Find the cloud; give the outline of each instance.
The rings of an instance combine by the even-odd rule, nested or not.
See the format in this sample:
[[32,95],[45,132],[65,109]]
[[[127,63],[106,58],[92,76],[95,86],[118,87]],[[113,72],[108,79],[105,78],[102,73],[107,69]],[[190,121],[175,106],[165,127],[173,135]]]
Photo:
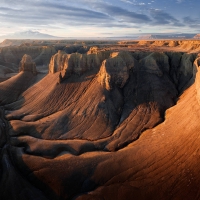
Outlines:
[[139,3],[140,7],[141,6],[147,5],[144,3]]
[[188,16],[186,17],[184,17],[183,20],[184,24],[192,28],[200,28],[200,19],[198,18],[196,18],[194,19]]
[[117,20],[122,22],[137,23],[147,23],[151,21],[151,20],[147,15],[141,14],[131,11],[128,10],[120,7],[106,4],[99,4],[98,8],[103,12],[110,16],[112,16]]
[[125,3],[131,4],[135,4],[134,3],[128,0],[119,0]]
[[[71,28],[78,31],[81,28],[98,28],[100,29],[105,28],[107,32],[118,30],[120,31],[134,29],[151,30],[158,27],[162,29],[168,28],[175,29],[178,27],[193,27],[197,24],[199,19],[194,19],[190,17],[185,17],[179,20],[179,19],[168,13],[169,11],[165,11],[158,9],[153,9],[154,1],[119,0],[121,1],[107,0],[55,0],[1,0],[0,7],[0,22],[1,28],[5,33],[6,27],[13,27],[13,29],[27,28],[30,29],[48,29],[48,27],[58,27],[58,29],[65,29],[66,31]],[[175,0],[174,2],[180,3],[184,0]]]
[[[57,0],[56,2],[52,2],[46,1],[40,2],[40,0],[36,1],[32,1],[31,1],[26,4],[18,4],[17,9],[5,5],[5,7],[0,7],[0,23],[6,26],[10,26],[17,30],[21,29],[25,27],[29,29],[41,29],[49,27],[57,27],[64,28],[71,27],[78,28],[84,27],[115,28],[138,28],[137,23],[145,23],[151,20],[145,15],[134,13],[118,7],[101,3],[100,1],[97,2],[93,1],[90,4],[91,7],[88,7],[86,3],[85,3],[85,7],[78,7],[74,4],[65,3],[61,4],[61,0]],[[88,0],[83,0],[86,2]],[[10,2],[13,0],[9,0]]]
[[192,19],[192,18],[188,16],[183,18],[184,23],[189,24],[195,24],[199,23],[199,19]]
[[158,9],[150,9],[150,13],[153,19],[153,24],[156,25],[165,25],[180,26],[184,26],[181,22],[174,17],[168,13],[162,10]]
[[152,4],[150,3],[138,2],[135,0],[129,1],[131,0],[119,0],[122,2],[130,4],[137,6],[144,6]]
[[184,0],[176,0],[177,3],[181,3],[185,1]]
[[0,21],[17,23],[21,25],[24,23],[27,24],[39,25],[43,25],[55,23],[72,24],[76,21],[79,25],[82,24],[88,24],[102,22],[100,23],[105,22],[112,19],[109,16],[103,13],[89,9],[75,7],[66,5],[62,5],[54,3],[44,2],[41,3],[36,1],[36,2],[29,3],[29,6],[22,6],[19,10],[6,7],[0,7]]

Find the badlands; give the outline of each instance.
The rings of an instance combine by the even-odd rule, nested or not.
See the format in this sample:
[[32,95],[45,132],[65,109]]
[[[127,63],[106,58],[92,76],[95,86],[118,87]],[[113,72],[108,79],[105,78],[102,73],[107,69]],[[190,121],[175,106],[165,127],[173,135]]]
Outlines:
[[200,60],[200,40],[159,40],[121,41],[37,40],[6,40],[0,44],[0,200],[7,200],[151,200],[200,200],[200,74],[199,70]]

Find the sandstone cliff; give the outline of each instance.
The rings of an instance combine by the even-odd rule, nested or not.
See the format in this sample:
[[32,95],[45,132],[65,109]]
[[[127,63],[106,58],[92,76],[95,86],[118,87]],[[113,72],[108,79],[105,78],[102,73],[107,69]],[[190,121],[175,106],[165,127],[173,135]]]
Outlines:
[[[96,199],[120,200],[125,199],[153,199],[157,200],[164,199],[199,199],[200,170],[199,153],[200,141],[199,137],[200,127],[199,119],[200,113],[200,95],[199,54],[193,53],[162,51],[166,48],[180,48],[180,45],[188,45],[188,41],[182,42],[177,41],[172,43],[148,41],[149,42],[141,42],[144,51],[135,50],[127,51],[111,50],[92,47],[85,54],[77,53],[68,54],[63,51],[59,51],[51,57],[51,61],[49,65],[49,74],[41,76],[41,74],[33,75],[34,61],[27,54],[23,58],[20,65],[23,70],[18,74],[0,84],[0,198],[13,200],[20,199],[75,199],[79,200]],[[163,50],[152,52],[156,45]],[[192,47],[196,48],[196,41]],[[57,79],[62,80],[59,85]],[[13,181],[18,183],[13,185]]]
[[[26,105],[8,115],[8,119],[21,119],[27,121],[33,121],[51,115],[59,110],[59,117],[62,122],[69,118],[66,123],[64,128],[57,128],[55,124],[51,122],[42,133],[47,140],[51,132],[56,129],[56,133],[54,137],[58,136],[64,139],[71,139],[78,138],[91,140],[106,137],[102,142],[103,147],[111,151],[121,148],[128,143],[138,138],[144,130],[153,127],[164,119],[164,111],[175,104],[179,94],[190,85],[194,75],[193,68],[193,64],[196,54],[171,53],[165,53],[151,52],[147,53],[113,52],[107,51],[103,52],[99,51],[89,54],[82,54],[76,53],[70,54],[60,51],[52,57],[49,67],[49,75],[25,93]],[[101,123],[101,128],[94,131],[94,127]],[[40,86],[48,84],[48,90],[43,91],[45,88]],[[20,101],[11,105],[17,108]],[[84,122],[84,126],[80,125],[79,121]],[[126,124],[130,121],[138,122]],[[77,129],[81,130],[79,135]],[[39,109],[41,114],[36,111]],[[23,114],[26,109],[26,115]],[[94,123],[92,119],[96,119]],[[28,130],[31,127],[27,126]]]
[[79,75],[80,76],[81,75],[88,70],[97,69],[99,68],[103,60],[107,57],[108,57],[110,52],[104,51],[106,52],[98,52],[94,53],[88,52],[88,54],[82,54],[78,53],[66,54],[66,53],[62,51],[58,51],[58,53],[53,56],[52,57],[50,61],[49,68],[49,73],[62,72],[62,76],[64,80],[65,77],[68,77],[73,74]]
[[117,53],[112,53],[109,58],[103,61],[99,72],[98,75],[98,80],[102,86],[109,90],[113,88],[113,86],[117,86],[120,88],[124,87],[129,77],[129,70],[134,69],[132,68],[136,69],[138,64],[137,65],[137,61],[132,57],[130,53],[126,52],[115,52]]
[[24,71],[29,71],[33,73],[33,74],[37,74],[36,65],[32,60],[31,56],[30,56],[26,54],[22,57],[22,60],[20,61],[19,68],[19,72]]
[[49,71],[50,73],[54,73],[59,71],[63,71],[63,77],[68,76],[69,76],[72,74],[82,75],[84,72],[100,65],[100,61],[97,55],[89,55],[76,53],[68,54],[64,53],[66,52],[58,51],[58,53],[53,56],[50,61],[49,67]]

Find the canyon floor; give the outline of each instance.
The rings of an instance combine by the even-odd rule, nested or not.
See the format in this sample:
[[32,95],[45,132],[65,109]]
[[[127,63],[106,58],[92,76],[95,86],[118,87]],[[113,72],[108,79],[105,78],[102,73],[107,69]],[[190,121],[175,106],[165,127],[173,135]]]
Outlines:
[[0,200],[8,200],[118,200],[179,200],[200,200],[200,122],[200,74],[199,70],[200,60],[200,41],[196,40],[115,41],[43,40],[6,40],[0,44]]

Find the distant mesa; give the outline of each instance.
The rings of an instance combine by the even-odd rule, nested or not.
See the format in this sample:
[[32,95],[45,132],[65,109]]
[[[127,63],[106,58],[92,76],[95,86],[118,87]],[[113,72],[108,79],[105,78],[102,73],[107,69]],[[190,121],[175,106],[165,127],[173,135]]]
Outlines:
[[195,37],[195,34],[186,34],[182,33],[180,34],[152,34],[142,35],[138,37],[138,40],[148,40],[163,39],[191,39]]
[[36,75],[37,74],[36,65],[34,61],[33,63],[31,56],[26,54],[22,57],[22,60],[20,61],[19,68],[19,72],[25,71],[29,71]]
[[140,40],[144,40],[155,39],[155,36],[151,35],[141,35],[143,36],[139,36],[138,39]]
[[200,34],[197,34],[193,37],[196,39],[200,39]]

